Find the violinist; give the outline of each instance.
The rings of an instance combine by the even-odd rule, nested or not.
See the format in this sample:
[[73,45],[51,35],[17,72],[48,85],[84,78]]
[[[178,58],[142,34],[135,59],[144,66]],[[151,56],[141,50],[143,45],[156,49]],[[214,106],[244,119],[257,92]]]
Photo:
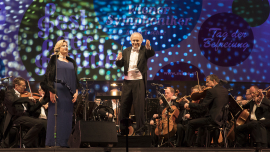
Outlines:
[[266,98],[265,99],[263,94],[261,90],[256,86],[251,86],[249,90],[252,98],[252,100],[248,102],[248,103],[242,106],[242,108],[247,109],[249,109],[250,117],[250,121],[242,125],[236,127],[235,140],[236,138],[236,146],[239,147],[245,147],[247,142],[246,138],[248,134],[251,134],[256,144],[258,149],[259,148],[266,147],[267,139],[264,126],[265,127],[266,127],[270,119],[269,110],[270,105],[270,101]]
[[212,74],[206,77],[206,86],[208,87],[212,87],[212,89],[208,89],[206,93],[206,95],[202,102],[203,103],[197,104],[199,103],[190,103],[180,104],[180,107],[182,107],[186,108],[202,110],[202,109],[207,108],[209,109],[209,113],[204,117],[191,120],[188,122],[187,129],[184,141],[186,146],[189,147],[191,146],[193,137],[197,128],[212,124],[213,125],[217,125],[221,126],[222,124],[222,118],[223,114],[222,110],[224,106],[228,103],[228,92],[224,87],[219,84],[219,80],[218,76]]
[[23,138],[22,142],[26,148],[29,148],[34,147],[34,141],[37,140],[38,135],[41,130],[43,126],[43,121],[30,115],[33,111],[35,111],[41,107],[42,105],[46,104],[45,100],[40,101],[35,104],[31,103],[35,103],[35,99],[32,97],[21,97],[21,95],[25,92],[26,86],[26,84],[25,79],[21,78],[22,77],[18,77],[13,80],[13,89],[8,90],[5,95],[4,104],[6,105],[8,112],[8,114],[6,118],[4,129],[4,133],[7,137],[2,145],[7,146],[8,144],[8,136],[9,129],[8,127],[10,123],[22,125],[23,126],[29,128],[29,130]]
[[[186,128],[188,121],[194,118],[196,118],[202,115],[200,111],[192,109],[194,110],[187,109],[189,110],[180,107],[180,113],[177,120],[176,119],[177,127],[177,134],[176,147],[181,147],[182,145],[183,140],[184,136],[184,132],[186,131]],[[187,103],[191,103],[189,102],[195,103],[199,103],[200,100],[195,101],[189,98],[189,96],[185,96],[177,100],[180,104]],[[197,85],[193,87],[192,86],[191,90],[192,94],[194,92],[198,92],[200,87],[200,86]]]
[[[165,90],[165,97],[168,102],[171,106],[174,105],[175,105],[178,109],[179,105],[176,101],[176,97],[174,95],[174,89],[171,87],[167,87]],[[154,132],[155,128],[153,126],[152,128],[151,134],[152,136],[152,143],[156,148],[158,144],[158,136],[156,136]],[[150,120],[150,125],[154,126],[152,125],[154,125],[154,121],[155,119],[159,119],[160,118],[160,114],[154,114],[152,120]],[[162,100],[160,100],[160,111],[162,111],[165,107],[164,102],[163,104]]]
[[[207,113],[208,112],[208,108],[204,108],[202,109],[192,109],[188,110],[188,114],[185,115],[185,119],[186,118],[189,120],[196,119],[204,117]],[[198,130],[198,132],[195,144],[193,145],[196,147],[202,147],[205,143],[204,137],[205,133],[205,129],[204,127],[200,127]],[[197,85],[191,88],[191,93],[198,92],[203,88],[205,87]],[[202,99],[196,100],[192,100],[191,103],[194,103],[201,104],[203,100],[203,97]],[[217,140],[219,139],[215,138],[214,139],[213,141],[216,141],[213,143],[217,143],[218,142]],[[211,131],[211,137],[213,133]],[[216,130],[212,131],[215,133]],[[219,129],[218,131],[218,136],[219,134]]]

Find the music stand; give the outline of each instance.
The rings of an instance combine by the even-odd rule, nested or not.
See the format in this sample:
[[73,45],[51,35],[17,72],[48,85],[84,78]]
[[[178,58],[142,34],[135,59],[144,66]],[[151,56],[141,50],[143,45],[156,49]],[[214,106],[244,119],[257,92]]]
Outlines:
[[[119,125],[120,128],[119,116],[120,112],[119,114],[120,106],[119,108],[120,104],[121,98],[117,101],[117,99],[115,99],[117,104],[116,105],[116,112],[114,112],[118,115],[114,117],[116,117],[116,125]],[[113,88],[110,92],[110,95],[113,96],[121,96],[122,92],[123,91],[113,91]],[[110,84],[111,87],[115,87],[115,89],[120,90],[120,87],[123,86],[123,83],[114,83]],[[119,131],[118,128],[117,131]]]
[[89,118],[92,118],[93,117],[93,113],[94,109],[98,107],[95,102],[91,101],[88,102],[89,113],[90,111],[89,116]]
[[[232,138],[234,138],[234,147],[236,143],[235,137],[237,135],[235,134],[236,130],[236,122],[237,118],[239,115],[243,110],[243,109],[236,101],[232,95],[229,95],[229,111],[230,111],[234,118],[234,123],[233,127],[235,127],[229,131],[228,134],[232,134]],[[233,131],[234,131],[234,134],[230,133]],[[228,136],[227,137],[228,139]]]
[[229,95],[229,110],[235,118],[240,114],[243,109],[236,101],[232,95]]
[[[154,114],[159,114],[160,109],[159,111],[160,104],[159,106],[159,99],[157,98],[148,98],[147,101],[146,112],[146,116],[147,118],[151,118]],[[147,119],[146,119],[147,121],[149,120]]]
[[80,80],[84,82],[86,82],[86,89],[85,90],[82,86],[83,89],[82,94],[82,100],[85,104],[84,111],[84,119],[86,122],[86,110],[87,112],[86,108],[87,106],[86,105],[86,101],[88,101],[88,94],[89,96],[88,90],[89,92],[88,83],[87,82],[90,81],[90,78],[81,78]]

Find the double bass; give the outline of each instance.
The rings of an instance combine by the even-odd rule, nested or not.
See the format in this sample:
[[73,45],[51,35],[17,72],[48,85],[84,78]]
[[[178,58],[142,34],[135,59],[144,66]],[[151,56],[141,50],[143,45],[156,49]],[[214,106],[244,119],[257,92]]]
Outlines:
[[[179,111],[176,106],[167,104],[166,108],[164,108],[162,112],[161,119],[157,119],[156,122],[156,126],[157,126],[155,130],[155,134],[160,137],[166,138],[171,137],[176,133],[177,129],[177,124],[175,123],[175,119],[178,118],[179,112]],[[163,103],[168,103],[163,94],[161,94],[161,98],[163,101]]]

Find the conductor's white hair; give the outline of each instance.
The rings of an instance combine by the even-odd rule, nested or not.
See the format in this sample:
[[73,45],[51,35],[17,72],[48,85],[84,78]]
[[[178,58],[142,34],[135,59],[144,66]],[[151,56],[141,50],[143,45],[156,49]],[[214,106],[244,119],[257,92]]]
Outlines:
[[135,32],[131,34],[130,39],[131,40],[132,40],[132,36],[135,34],[139,34],[141,38],[141,41],[143,41],[143,35],[142,37],[141,33],[137,32]]

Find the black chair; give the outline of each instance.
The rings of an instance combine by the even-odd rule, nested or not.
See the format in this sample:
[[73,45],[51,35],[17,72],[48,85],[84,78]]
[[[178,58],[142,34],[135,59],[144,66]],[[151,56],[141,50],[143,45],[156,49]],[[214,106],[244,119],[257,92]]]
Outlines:
[[[229,112],[229,106],[228,104],[224,106],[222,110],[223,114],[222,119],[222,125],[220,126],[216,124],[216,125],[211,124],[206,126],[205,125],[206,131],[206,142],[205,146],[208,147],[211,143],[210,134],[211,132],[217,130],[218,128],[221,133],[222,131],[223,143],[224,141],[224,146],[226,149],[228,145],[227,140],[228,142],[227,137],[227,124]],[[219,134],[218,135],[219,137]],[[218,137],[217,138],[218,140]]]
[[15,129],[16,131],[16,137],[14,141],[10,146],[10,148],[14,148],[18,146],[19,144],[19,148],[22,148],[22,126],[19,124],[13,124],[11,129]]
[[[5,131],[3,132],[3,136],[7,139],[3,139],[2,142],[2,147],[5,148],[22,148],[22,143],[23,133],[24,129],[22,129],[23,127],[19,124],[14,124],[12,121],[12,115],[7,111],[6,110],[5,124],[6,126],[10,126],[11,127],[7,127]],[[10,118],[10,122],[9,120]]]

